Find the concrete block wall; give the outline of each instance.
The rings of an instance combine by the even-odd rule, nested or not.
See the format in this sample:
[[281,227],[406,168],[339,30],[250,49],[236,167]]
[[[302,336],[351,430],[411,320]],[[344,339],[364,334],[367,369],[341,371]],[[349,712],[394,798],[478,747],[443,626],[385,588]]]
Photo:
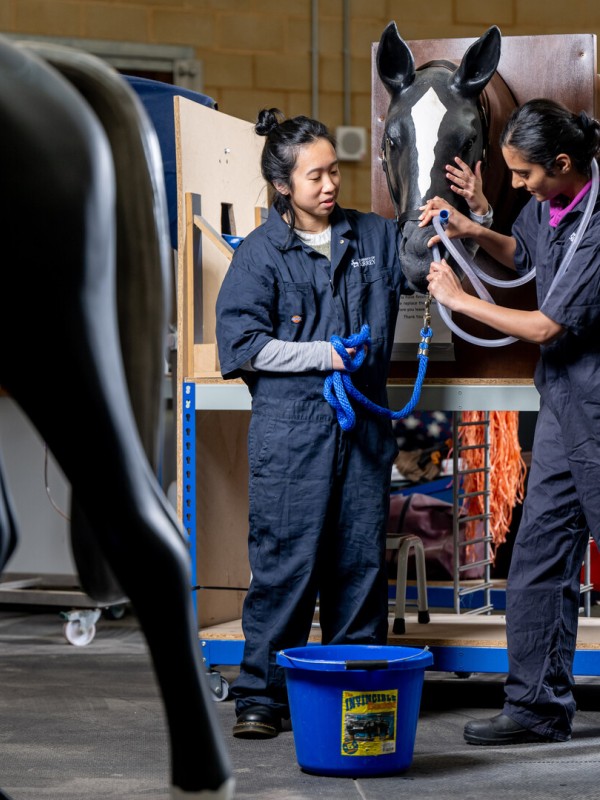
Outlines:
[[[573,33],[600,33],[600,4],[595,0],[573,0],[566,6],[563,0],[431,0],[426,4],[403,0],[224,0],[0,0],[0,32],[193,47],[197,58],[203,62],[204,92],[216,100],[222,112],[253,122],[260,107],[278,107],[288,115],[315,114],[334,130],[339,124],[366,127],[370,136],[371,98],[371,43],[377,41],[388,21],[395,20],[404,39],[478,37],[492,24],[498,24],[504,36]],[[363,162],[344,162],[341,204],[363,210],[370,209],[370,160],[368,152]],[[344,9],[347,13],[347,48],[344,39]],[[345,63],[350,91],[344,95]],[[313,54],[318,51],[318,65],[315,71]]]

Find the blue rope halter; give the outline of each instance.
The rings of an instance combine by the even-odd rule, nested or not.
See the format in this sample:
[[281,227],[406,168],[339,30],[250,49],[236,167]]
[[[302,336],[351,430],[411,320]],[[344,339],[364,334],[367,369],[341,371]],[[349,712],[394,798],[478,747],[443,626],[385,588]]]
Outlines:
[[[338,423],[344,431],[352,430],[356,421],[356,415],[349,399],[348,395],[373,413],[393,419],[402,419],[413,411],[419,400],[422,386],[427,369],[429,345],[432,335],[432,331],[429,325],[430,319],[429,307],[431,298],[427,295],[423,327],[420,331],[421,338],[417,356],[419,365],[412,396],[402,410],[395,411],[379,406],[371,401],[354,387],[351,376],[363,363],[370,345],[370,328],[368,324],[363,325],[359,333],[343,338],[333,335],[330,342],[343,361],[345,371],[335,370],[326,376],[323,391],[324,397],[336,412]],[[353,357],[348,354],[346,347],[356,348],[357,352]]]

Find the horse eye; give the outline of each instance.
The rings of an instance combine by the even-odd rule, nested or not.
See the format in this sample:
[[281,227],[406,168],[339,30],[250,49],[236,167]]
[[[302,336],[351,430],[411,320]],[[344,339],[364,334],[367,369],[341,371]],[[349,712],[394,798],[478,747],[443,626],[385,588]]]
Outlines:
[[474,139],[469,139],[465,144],[464,149],[463,147],[463,152],[469,152],[472,148],[474,143]]

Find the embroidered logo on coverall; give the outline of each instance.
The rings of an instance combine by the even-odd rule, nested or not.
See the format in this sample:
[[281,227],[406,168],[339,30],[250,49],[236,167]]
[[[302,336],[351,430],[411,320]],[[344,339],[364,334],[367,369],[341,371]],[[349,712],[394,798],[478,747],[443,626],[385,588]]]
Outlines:
[[356,268],[362,266],[374,266],[376,262],[375,256],[369,256],[371,257],[366,257],[358,259],[352,259],[350,263],[351,263],[352,268]]

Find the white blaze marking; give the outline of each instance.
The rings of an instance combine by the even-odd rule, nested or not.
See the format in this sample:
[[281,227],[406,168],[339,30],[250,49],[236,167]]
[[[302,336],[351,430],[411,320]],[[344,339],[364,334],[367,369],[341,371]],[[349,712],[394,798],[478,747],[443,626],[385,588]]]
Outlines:
[[418,181],[420,196],[424,197],[431,184],[431,174],[434,164],[434,148],[437,143],[439,131],[446,109],[433,89],[431,87],[413,107],[412,114],[415,131],[415,137],[418,159]]

